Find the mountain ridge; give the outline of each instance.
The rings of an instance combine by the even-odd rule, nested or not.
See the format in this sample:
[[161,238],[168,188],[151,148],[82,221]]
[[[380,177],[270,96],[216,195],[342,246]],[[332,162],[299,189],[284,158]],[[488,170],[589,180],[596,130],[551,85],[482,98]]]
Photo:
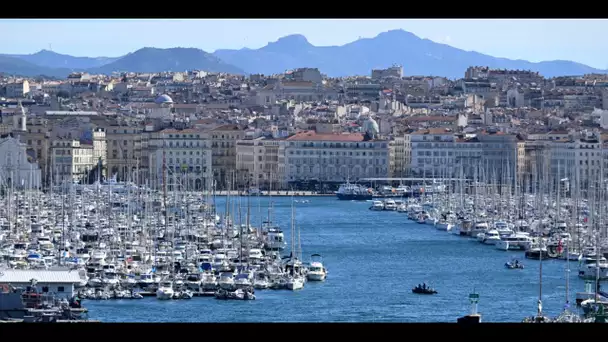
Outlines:
[[[219,49],[212,53],[226,62],[240,67],[250,73],[276,74],[298,67],[316,67],[329,76],[368,75],[374,68],[385,68],[395,64],[402,65],[406,75],[424,75],[445,76],[451,78],[462,78],[468,66],[485,66],[504,69],[520,69],[537,71],[546,77],[573,75],[581,75],[587,73],[608,73],[608,71],[591,67],[577,62],[563,60],[534,62],[492,56],[475,51],[468,51],[419,37],[408,31],[398,29],[379,33],[376,37],[358,39],[342,45],[324,46],[313,46],[303,36],[298,34],[285,36],[258,49]],[[300,42],[295,47],[293,42]]]
[[0,55],[0,73],[28,76],[46,75],[65,78],[70,72],[79,71],[107,74],[117,71],[148,72],[179,71],[198,69],[214,72],[224,72],[240,74],[275,74],[302,67],[315,67],[328,76],[370,75],[372,69],[385,68],[395,64],[403,65],[405,75],[443,76],[454,79],[461,78],[469,66],[485,66],[498,69],[519,69],[536,71],[546,77],[581,75],[591,73],[608,73],[608,70],[598,69],[574,61],[556,60],[536,62],[492,56],[474,51],[468,51],[419,37],[410,32],[399,29],[379,33],[376,37],[362,38],[342,45],[314,46],[303,34],[292,34],[282,37],[259,48],[219,49],[211,53],[195,48],[184,48],[180,47],[165,49],[145,47],[119,57],[76,57],[47,50],[42,50],[30,55]]

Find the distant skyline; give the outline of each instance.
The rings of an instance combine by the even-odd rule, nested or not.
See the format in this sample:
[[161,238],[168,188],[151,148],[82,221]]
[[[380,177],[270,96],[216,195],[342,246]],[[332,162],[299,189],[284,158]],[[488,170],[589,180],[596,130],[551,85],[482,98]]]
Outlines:
[[136,20],[86,20],[2,19],[0,23],[0,32],[11,33],[0,35],[0,43],[4,47],[0,52],[4,54],[30,54],[45,49],[68,55],[95,57],[117,57],[144,47],[170,48],[175,47],[195,47],[211,53],[218,49],[260,48],[281,37],[293,34],[303,34],[314,46],[342,45],[361,38],[370,38],[388,30],[401,29],[411,32],[420,37],[469,51],[475,51],[496,57],[527,60],[533,62],[556,60],[570,60],[601,69],[608,69],[608,46],[603,35],[608,31],[608,20],[484,20],[446,19],[350,20],[343,19],[287,20],[217,19],[177,20],[144,19]]

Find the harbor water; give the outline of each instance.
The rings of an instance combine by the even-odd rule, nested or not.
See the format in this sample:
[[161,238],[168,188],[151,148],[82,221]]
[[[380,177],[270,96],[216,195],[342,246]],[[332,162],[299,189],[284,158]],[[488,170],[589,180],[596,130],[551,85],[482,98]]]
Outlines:
[[[84,301],[91,319],[112,322],[454,322],[457,318],[469,312],[468,296],[473,290],[480,295],[479,310],[485,322],[519,322],[526,316],[536,315],[539,290],[539,260],[525,260],[522,252],[497,250],[494,246],[483,245],[474,239],[460,237],[428,226],[409,221],[405,213],[367,210],[371,202],[338,201],[333,197],[296,197],[296,225],[300,228],[304,261],[308,261],[310,254],[320,253],[329,272],[326,282],[310,282],[300,291],[256,290],[256,301],[222,301],[200,296],[187,301],[160,301],[153,297],[135,300]],[[563,310],[566,297],[566,262],[562,260],[544,260],[543,264],[542,293],[544,314],[555,317]],[[274,204],[274,221],[283,228],[288,246],[284,254],[289,254],[290,238],[291,198],[251,197],[252,224],[258,225],[266,217],[269,200]],[[577,277],[578,261],[570,261],[570,301],[574,310],[575,292],[584,290],[584,282]],[[411,288],[425,281],[438,291],[437,296],[412,295]],[[508,270],[503,265],[515,257],[524,262],[525,269]],[[224,198],[217,198],[218,212],[224,209]]]

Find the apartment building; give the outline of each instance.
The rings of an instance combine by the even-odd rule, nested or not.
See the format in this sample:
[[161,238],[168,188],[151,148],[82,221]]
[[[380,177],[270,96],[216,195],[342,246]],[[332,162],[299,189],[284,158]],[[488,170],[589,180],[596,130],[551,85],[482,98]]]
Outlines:
[[158,132],[150,133],[148,141],[148,165],[150,186],[157,188],[163,184],[163,172],[169,189],[186,189],[200,191],[211,188],[213,178],[211,142],[208,133],[201,130],[193,129],[178,130],[174,129],[165,129]]
[[236,176],[233,172],[236,168],[236,142],[245,138],[245,131],[240,126],[229,124],[231,125],[223,125],[215,128],[210,131],[210,135],[212,152],[212,167],[215,184],[218,189],[226,189],[231,178]]
[[282,190],[286,188],[285,175],[285,140],[262,137],[254,139],[240,140],[236,142],[236,170],[238,174],[238,178],[241,185],[263,189]]
[[[99,127],[105,131],[105,136],[107,152],[107,176],[112,177],[116,176],[118,181],[127,180],[132,180],[137,175],[133,172],[140,169],[148,163],[143,152],[144,141],[146,137],[143,133],[143,127],[136,125],[122,125],[113,124]],[[143,173],[141,170],[137,176],[137,181],[143,181]]]
[[94,160],[93,145],[81,144],[79,140],[57,138],[51,142],[52,149],[51,156],[52,180],[53,184],[58,184],[75,182],[79,182],[85,179],[88,174],[96,165],[96,161]]
[[341,183],[348,180],[355,181],[361,178],[389,178],[390,151],[389,142],[384,140],[369,140],[366,135],[359,133],[350,133],[334,134],[328,133],[320,134],[313,131],[304,131],[296,134],[286,139],[285,152],[285,169],[287,182],[299,182],[309,180],[317,180],[323,182]]
[[[453,177],[456,171],[456,159],[455,148],[456,138],[452,129],[440,128],[431,128],[427,129],[422,129],[406,134],[410,142],[411,150],[411,161],[409,167],[413,176],[418,177]],[[467,164],[471,161],[467,159]]]
[[392,178],[402,178],[410,176],[412,158],[411,153],[411,137],[408,133],[404,135],[395,137],[393,141],[390,142],[391,152],[391,160],[390,164],[391,168],[391,172],[390,173]]

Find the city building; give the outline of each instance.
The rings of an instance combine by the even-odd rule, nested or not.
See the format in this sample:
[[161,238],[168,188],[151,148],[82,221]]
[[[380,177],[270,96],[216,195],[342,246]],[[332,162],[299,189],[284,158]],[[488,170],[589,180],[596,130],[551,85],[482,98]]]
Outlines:
[[236,170],[239,175],[239,180],[241,185],[264,189],[282,190],[286,188],[285,169],[285,140],[261,137],[254,139],[239,140],[236,144]]
[[41,187],[41,171],[33,156],[27,151],[27,145],[15,138],[9,136],[4,138],[0,139],[0,186],[13,186],[17,188],[27,188],[29,189]]

